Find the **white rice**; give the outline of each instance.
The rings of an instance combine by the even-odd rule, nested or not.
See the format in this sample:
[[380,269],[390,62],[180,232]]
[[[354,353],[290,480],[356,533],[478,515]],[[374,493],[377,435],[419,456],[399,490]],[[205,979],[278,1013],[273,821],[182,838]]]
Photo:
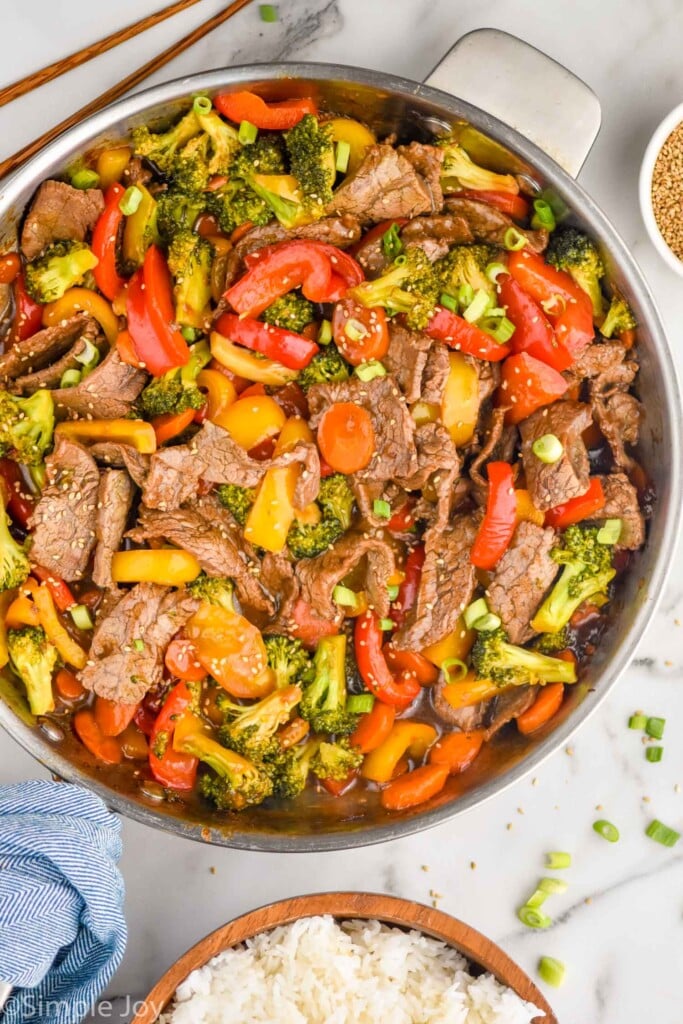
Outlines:
[[163,1024],[368,1024],[528,1024],[543,1014],[489,974],[473,977],[464,958],[452,948],[416,931],[406,932],[374,920],[337,923],[332,917],[310,917],[259,935],[240,946],[224,952],[193,973],[179,987],[170,1009],[160,1019]]

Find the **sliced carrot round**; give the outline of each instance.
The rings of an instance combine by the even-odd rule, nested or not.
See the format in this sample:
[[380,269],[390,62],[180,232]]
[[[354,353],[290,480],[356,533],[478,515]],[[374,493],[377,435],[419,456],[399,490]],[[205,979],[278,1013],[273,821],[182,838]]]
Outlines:
[[367,754],[381,745],[388,737],[393,727],[396,715],[395,708],[376,699],[371,711],[362,715],[355,730],[350,737],[350,743],[362,753]]
[[443,736],[439,740],[431,749],[429,755],[429,763],[448,768],[449,774],[457,774],[463,772],[473,763],[480,751],[484,740],[484,734],[482,730],[468,732],[453,732]]
[[520,732],[525,735],[531,734],[547,723],[559,710],[563,702],[564,688],[564,683],[555,683],[544,686],[531,707],[517,718],[517,726]]
[[449,774],[448,768],[442,765],[428,764],[412,771],[391,783],[382,791],[381,798],[382,806],[388,810],[403,810],[421,804],[436,795],[443,789]]
[[375,446],[375,435],[370,415],[365,409],[350,402],[332,404],[322,417],[318,429],[318,444],[324,459],[335,471],[346,474],[353,473],[365,468],[369,463],[373,455]]

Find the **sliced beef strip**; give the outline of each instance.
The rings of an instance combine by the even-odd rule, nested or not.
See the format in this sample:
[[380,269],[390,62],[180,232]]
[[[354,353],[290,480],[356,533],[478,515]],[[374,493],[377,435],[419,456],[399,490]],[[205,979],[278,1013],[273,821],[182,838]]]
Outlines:
[[103,192],[99,189],[77,189],[66,183],[50,179],[42,183],[38,190],[25,220],[21,236],[21,248],[24,255],[29,260],[39,255],[46,246],[55,240],[68,240],[83,241],[104,209]]
[[95,552],[92,578],[96,585],[105,589],[111,589],[116,586],[112,577],[111,567],[114,553],[119,550],[123,537],[134,494],[134,484],[126,471],[111,469],[101,473],[97,496],[96,538],[97,544]]
[[443,689],[446,684],[446,680],[440,680],[432,690],[432,703],[437,715],[447,724],[466,732],[477,730],[484,730],[486,742],[506,724],[526,711],[535,701],[538,687],[530,686],[517,686],[501,689],[500,693],[485,701],[456,709],[449,704],[443,694]]
[[633,357],[633,353],[620,343],[615,341],[594,342],[583,349],[572,366],[564,375],[571,383],[580,382],[587,378],[597,381],[601,390],[611,386],[621,386],[628,388],[634,381],[639,366]]
[[374,279],[382,275],[389,268],[391,261],[385,256],[383,245],[383,235],[362,244],[355,254],[355,258],[360,264],[365,272],[366,278],[370,279]]
[[75,369],[80,371],[84,368],[80,358],[88,350],[91,343],[95,343],[100,352],[107,346],[102,335],[95,332],[94,334],[84,333],[75,341],[69,350],[55,362],[39,371],[23,375],[12,382],[9,389],[11,393],[29,395],[42,388],[55,388],[59,387],[63,374],[69,370]]
[[482,446],[471,463],[469,469],[469,474],[473,487],[473,492],[475,499],[480,506],[485,504],[488,491],[488,481],[485,471],[485,466],[490,460],[495,459],[511,463],[514,461],[518,438],[518,432],[515,426],[505,424],[505,409],[501,407],[491,409],[484,418],[486,425],[482,427],[483,441]]
[[617,547],[630,550],[639,550],[645,542],[645,521],[639,505],[637,492],[624,473],[614,473],[600,478],[605,496],[605,505],[600,514],[600,519],[617,518],[622,520],[622,528]]
[[390,145],[377,144],[369,147],[359,169],[344,181],[335,192],[327,208],[329,213],[352,214],[363,222],[376,222],[394,218],[412,218],[424,213],[430,213],[436,210],[431,190],[409,160]]
[[127,535],[137,543],[165,540],[187,551],[196,557],[201,567],[209,576],[228,577],[234,580],[240,602],[260,612],[270,615],[274,613],[276,605],[265,592],[258,579],[260,567],[253,549],[244,540],[240,527],[212,495],[201,499],[192,507],[169,511],[161,511],[141,508],[138,525]]
[[436,530],[445,528],[454,506],[455,494],[454,488],[460,473],[461,462],[455,445],[447,430],[440,423],[431,422],[418,426],[415,436],[418,464],[417,472],[410,478],[400,480],[400,485],[407,490],[423,491],[429,482],[437,500],[433,501],[422,495],[415,510],[416,517],[427,520],[431,527]]
[[163,657],[168,643],[198,609],[200,602],[185,592],[150,583],[140,583],[127,592],[106,616],[100,618],[95,629],[87,663],[79,678],[85,688],[104,698],[128,704],[136,704],[151,690],[161,683],[163,674]]
[[439,342],[435,342],[429,351],[422,378],[422,384],[420,400],[428,404],[437,405],[441,404],[450,371],[450,364],[448,350],[446,346]]
[[313,558],[301,560],[296,567],[296,573],[301,585],[301,596],[321,618],[340,624],[343,618],[343,611],[333,602],[332,595],[334,588],[363,558],[367,558],[367,567],[365,588],[368,592],[370,605],[382,618],[389,614],[389,601],[386,584],[396,568],[393,548],[381,538],[350,532],[342,537],[326,551]]
[[440,640],[454,629],[460,614],[470,602],[476,583],[475,571],[470,559],[470,552],[478,527],[478,521],[471,515],[460,515],[442,530],[439,526],[428,528],[424,537],[425,557],[417,598],[403,625],[395,634],[392,642],[398,649],[419,650]]
[[51,364],[68,352],[79,338],[88,337],[94,341],[99,333],[99,325],[91,318],[82,312],[54,326],[46,328],[12,346],[0,356],[0,379],[4,382],[36,372]]
[[639,430],[644,411],[642,405],[634,395],[628,393],[638,371],[638,365],[633,352],[618,342],[592,343],[584,349],[574,366],[565,375],[572,383],[589,378],[589,392],[594,418],[610,447],[616,466],[620,469],[629,469],[634,462],[625,450],[626,446],[636,444],[639,436]]
[[99,474],[95,461],[84,447],[58,435],[53,452],[46,459],[47,484],[35,508],[29,525],[32,531],[30,557],[32,563],[40,566],[68,582],[83,578],[96,538],[97,501]]
[[516,529],[511,543],[495,570],[487,591],[489,608],[500,617],[512,644],[522,644],[535,635],[530,622],[558,573],[559,567],[549,554],[555,543],[554,531],[529,522],[521,522]]
[[417,245],[423,247],[425,242],[441,243],[439,251],[426,249],[426,253],[432,262],[446,254],[452,245],[473,242],[474,237],[468,223],[463,217],[451,214],[436,214],[423,216],[410,220],[401,230],[400,237],[405,246]]
[[548,232],[544,230],[537,231],[520,228],[511,217],[482,201],[456,197],[446,197],[445,208],[451,214],[464,218],[476,240],[503,246],[506,232],[512,227],[526,237],[529,248],[536,252],[542,252],[548,244]]
[[150,459],[148,455],[141,453],[131,446],[117,442],[100,442],[89,447],[90,454],[96,461],[101,462],[108,466],[119,468],[125,468],[131,478],[138,487],[143,487],[149,471]]
[[369,465],[356,474],[356,479],[381,481],[409,477],[417,470],[417,456],[414,438],[415,424],[391,376],[387,375],[364,382],[355,377],[339,383],[313,385],[307,395],[310,412],[310,425],[315,429],[329,407],[337,402],[351,402],[363,408],[370,414],[375,436],[375,450]]
[[130,414],[137,399],[148,381],[148,377],[145,371],[131,366],[122,361],[116,349],[112,348],[101,363],[82,381],[74,386],[53,391],[56,415],[61,418],[74,417],[105,419],[124,418]]
[[[581,435],[592,423],[591,406],[573,401],[556,401],[552,405],[538,410],[520,424],[520,430],[522,442],[521,451],[527,485],[535,506],[543,511],[564,503],[585,493],[588,488],[590,468],[587,450]],[[544,463],[533,454],[532,444],[544,434],[554,434],[562,443],[563,453],[559,460],[551,464]]]
[[422,381],[429,353],[435,341],[421,331],[414,331],[399,323],[389,320],[389,348],[383,359],[383,364],[395,380],[409,404],[420,400],[422,392]]
[[409,500],[405,490],[392,481],[375,481],[359,480],[353,475],[348,479],[354,495],[359,515],[358,529],[386,529],[387,521],[385,517],[376,515],[374,508],[374,502],[379,499],[387,502],[393,511],[397,511]]
[[443,193],[441,187],[441,174],[444,152],[442,148],[414,141],[407,145],[397,146],[397,152],[411,163],[424,182],[430,194],[432,202],[432,210],[437,211],[443,209]]
[[300,593],[300,585],[291,560],[283,553],[266,552],[261,563],[260,582],[277,607],[277,614],[266,627],[264,631],[273,634],[290,631],[292,627],[292,611]]
[[620,469],[631,469],[634,459],[626,452],[626,446],[636,445],[639,437],[640,425],[644,412],[642,404],[633,394],[617,390],[611,395],[593,394],[592,403],[594,417],[611,450],[615,465]]

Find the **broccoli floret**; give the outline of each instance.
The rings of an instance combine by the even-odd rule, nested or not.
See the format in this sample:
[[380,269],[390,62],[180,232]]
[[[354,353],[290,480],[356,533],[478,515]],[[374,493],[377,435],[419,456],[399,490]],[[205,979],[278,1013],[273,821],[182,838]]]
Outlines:
[[228,509],[239,525],[244,526],[255,499],[256,491],[252,488],[247,488],[232,484],[218,486],[216,493],[221,504]]
[[354,503],[354,495],[346,477],[339,473],[335,473],[321,480],[317,501],[323,510],[324,518],[337,520],[341,525],[344,531],[350,529]]
[[363,760],[363,756],[358,750],[351,748],[346,740],[342,739],[334,743],[324,742],[320,744],[311,761],[311,771],[321,780],[328,779],[338,781],[343,781],[360,766]]
[[260,135],[254,143],[244,146],[236,155],[231,168],[231,177],[247,181],[254,173],[269,175],[283,174],[286,170],[285,157],[282,136],[278,135]]
[[25,686],[31,711],[35,716],[44,715],[55,709],[52,687],[52,674],[58,660],[56,648],[47,641],[44,630],[39,627],[28,626],[20,629],[9,629],[7,635],[7,641],[10,661],[13,669]]
[[168,251],[168,267],[174,279],[175,319],[180,325],[198,328],[206,327],[207,312],[211,296],[211,272],[214,254],[213,246],[208,240],[188,230],[183,230],[174,235]]
[[333,383],[344,381],[349,378],[349,368],[334,344],[330,343],[313,357],[309,364],[298,374],[297,381],[305,392],[314,384]]
[[55,422],[53,398],[49,390],[42,389],[27,398],[16,397],[4,391],[0,391],[0,456],[8,456],[18,462],[28,465],[37,465],[41,463],[44,455],[52,440]]
[[345,663],[347,638],[344,633],[330,637],[324,637],[319,641],[313,661],[314,676],[312,682],[305,687],[300,706],[300,716],[308,721],[315,732],[338,734],[350,734],[358,723],[358,715],[346,711],[347,692]]
[[61,298],[67,290],[82,281],[83,277],[98,264],[98,259],[89,247],[83,242],[67,240],[53,242],[44,249],[40,255],[26,264],[24,274],[25,287],[30,296],[38,303],[46,304]]
[[292,556],[296,559],[309,558],[314,557],[326,550],[344,533],[344,528],[338,520],[330,518],[323,518],[320,522],[313,524],[305,523],[295,520],[287,534],[287,545]]
[[140,405],[144,414],[150,417],[168,414],[176,414],[191,408],[197,410],[205,404],[206,399],[196,384],[197,377],[201,370],[210,360],[210,351],[206,343],[198,342],[191,347],[189,359],[185,366],[171,370],[154,380],[141,392]]
[[432,316],[442,290],[439,279],[427,257],[421,248],[414,246],[397,258],[388,271],[379,277],[350,289],[348,294],[367,307],[382,306],[391,313],[405,313],[408,326],[416,330],[424,329]]
[[233,584],[232,579],[208,576],[202,573],[194,580],[186,584],[186,589],[196,598],[211,604],[220,606],[229,612],[234,612],[233,591]]
[[607,338],[612,338],[614,334],[620,335],[623,332],[632,330],[637,326],[636,320],[630,307],[624,298],[616,293],[611,302],[606,316],[600,327],[601,334]]
[[274,691],[263,699],[249,706],[242,706],[223,701],[220,709],[232,719],[220,729],[219,736],[222,743],[243,756],[258,762],[262,762],[277,756],[281,749],[276,734],[277,730],[286,723],[301,699],[301,688],[296,685],[287,685]]
[[210,207],[212,193],[208,192],[204,194],[184,191],[177,188],[170,188],[157,194],[156,198],[157,208],[157,226],[159,233],[164,240],[169,244],[179,231],[192,230],[198,217]]
[[537,651],[510,644],[506,633],[501,627],[495,630],[479,632],[472,651],[472,661],[477,677],[489,679],[501,686],[551,683],[556,682],[571,683],[576,682],[576,669],[574,663],[547,656]]
[[287,749],[272,763],[272,775],[275,795],[288,799],[292,799],[300,795],[306,785],[311,769],[311,764],[321,744],[320,738],[313,737],[298,745]]
[[170,176],[175,186],[185,192],[198,193],[206,188],[209,180],[208,157],[208,138],[202,134],[193,138],[176,154],[171,167]]
[[298,182],[305,199],[305,205],[313,209],[318,215],[322,215],[323,209],[332,200],[332,190],[336,176],[334,150],[330,127],[321,124],[313,114],[306,114],[298,123],[285,134],[285,139],[290,161],[291,172]]
[[499,251],[495,246],[482,243],[470,245],[457,245],[445,256],[433,264],[434,272],[439,278],[442,291],[455,295],[461,286],[470,286],[474,292],[484,290],[494,301],[496,296],[494,284],[488,279],[485,273],[486,266],[496,259]]
[[613,549],[611,545],[600,543],[597,538],[599,531],[598,527],[587,527],[580,525],[574,525],[567,528],[562,537],[562,546],[553,550],[550,554],[556,562],[564,567],[561,576],[531,622],[532,628],[538,632],[547,633],[558,633],[570,620],[572,615],[583,602],[598,595],[605,596],[616,573],[612,566]]
[[232,180],[220,188],[207,194],[208,209],[216,218],[222,231],[226,234],[230,234],[236,228],[245,223],[249,222],[256,226],[262,226],[273,220],[273,212],[270,206],[248,185],[243,183],[239,180]]
[[173,742],[176,749],[195,756],[212,769],[212,773],[202,776],[199,785],[200,792],[222,810],[240,810],[248,806],[259,804],[272,793],[272,782],[267,772],[260,766],[234,751],[224,747],[207,733],[201,720],[191,715],[185,715],[176,727]]
[[[315,217],[305,203],[305,198],[296,179],[291,175],[286,174],[281,145],[276,136],[260,137],[254,144],[244,146],[237,155],[231,168],[230,181],[225,191],[228,198],[234,191],[235,197],[230,202],[230,206],[238,202],[240,210],[246,206],[255,210],[257,216],[244,216],[237,223],[250,220],[256,223],[266,223],[275,215],[282,225],[289,229],[312,221]],[[230,218],[230,207],[224,213],[224,217]],[[263,206],[255,204],[254,195]]]
[[315,319],[313,304],[298,291],[292,291],[277,299],[262,312],[261,319],[266,323],[300,333],[309,324]]
[[553,233],[545,254],[547,262],[557,269],[569,273],[577,285],[588,294],[591,300],[594,318],[599,321],[604,314],[604,302],[600,282],[605,273],[605,267],[597,247],[593,240],[573,227],[567,227]]
[[264,636],[268,665],[274,671],[276,679],[276,687],[280,689],[295,683],[299,683],[308,678],[311,668],[311,662],[309,654],[300,640],[280,635]]
[[534,648],[544,654],[551,655],[567,648],[569,644],[569,631],[567,625],[559,631],[555,633],[543,633],[534,641]]
[[30,564],[23,547],[14,539],[9,530],[9,519],[4,509],[0,505],[0,592],[2,592],[19,587],[27,578],[30,572]]
[[194,137],[199,135],[201,128],[194,110],[190,109],[179,121],[165,132],[157,133],[152,133],[146,125],[141,125],[133,129],[132,134],[134,153],[151,161],[162,173],[167,175],[172,173],[174,161],[177,153]]
[[501,191],[516,194],[520,191],[514,175],[495,173],[476,164],[459,144],[449,139],[437,140],[437,145],[442,148],[444,154],[441,169],[441,187],[445,193],[469,189],[493,191]]
[[221,118],[217,111],[212,108],[207,112],[196,110],[198,122],[207,139],[209,146],[210,154],[207,167],[209,175],[222,174],[227,174],[235,157],[241,149],[237,130]]

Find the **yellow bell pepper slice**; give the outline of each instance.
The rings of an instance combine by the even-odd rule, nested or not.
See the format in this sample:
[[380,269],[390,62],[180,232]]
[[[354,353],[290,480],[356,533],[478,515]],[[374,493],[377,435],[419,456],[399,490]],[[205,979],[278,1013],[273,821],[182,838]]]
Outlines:
[[281,174],[254,174],[253,179],[255,184],[281,198],[289,201],[298,205],[303,204],[303,196],[297,180],[293,175]]
[[458,709],[474,705],[495,695],[501,691],[501,687],[489,679],[478,679],[473,671],[470,671],[463,680],[446,684],[442,689],[442,696],[451,707]]
[[314,443],[315,439],[313,432],[306,421],[302,417],[295,416],[287,419],[282,428],[275,446],[274,455],[279,455],[294,447],[298,443],[303,442]]
[[540,510],[535,506],[528,490],[524,489],[517,489],[515,492],[516,502],[517,522],[525,521],[533,523],[539,526],[543,526],[545,519],[544,512]]
[[286,538],[295,516],[294,497],[299,467],[295,466],[269,468],[264,476],[253,504],[248,515],[244,530],[244,537],[253,544],[275,553],[282,551],[285,546]]
[[84,444],[111,441],[129,445],[144,454],[152,454],[157,450],[156,437],[152,424],[142,420],[131,420],[130,419],[64,421],[56,426],[54,435],[65,437]]
[[44,585],[36,585],[31,588],[35,606],[38,612],[39,622],[45,632],[47,639],[54,645],[63,661],[78,669],[84,669],[87,659],[87,654],[72,638],[60,621],[49,589]]
[[477,422],[480,402],[479,395],[479,381],[476,369],[470,364],[461,352],[448,352],[450,368],[441,403],[441,420],[456,445],[463,445],[470,441],[474,433]]
[[412,406],[410,411],[413,419],[418,426],[439,420],[440,411],[439,406],[422,401],[418,401]]
[[475,630],[468,630],[461,615],[452,632],[445,637],[421,651],[422,655],[439,668],[445,660],[454,658],[462,661],[466,659],[474,643],[476,636]]
[[125,264],[137,267],[142,265],[145,254],[150,245],[159,243],[159,236],[157,226],[157,204],[153,196],[143,184],[137,182],[136,187],[141,194],[142,198],[135,212],[126,217],[122,243],[122,253]]
[[232,341],[213,331],[210,340],[211,354],[220,364],[235,374],[248,380],[266,385],[276,386],[283,385],[295,379],[298,371],[290,369],[275,361],[267,358],[260,358],[248,350],[235,345]]
[[132,149],[126,145],[104,149],[97,157],[96,170],[100,178],[100,188],[105,189],[110,185],[119,181],[132,156]]
[[235,442],[248,451],[265,440],[279,433],[285,424],[286,416],[282,409],[274,399],[267,395],[255,395],[239,399],[225,410],[221,417],[221,425],[228,431]]
[[231,380],[218,370],[204,369],[197,376],[197,386],[206,394],[207,402],[206,417],[213,423],[223,426],[222,417],[225,412],[237,399],[237,391]]
[[401,759],[406,755],[415,760],[420,760],[437,738],[437,730],[431,725],[411,720],[399,720],[394,725],[387,739],[378,747],[366,756],[361,771],[364,778],[380,783],[385,783],[390,781]]
[[114,583],[130,583],[149,582],[169,586],[179,586],[195,579],[201,572],[200,564],[192,554],[180,549],[151,549],[147,550],[133,550],[116,552],[113,556],[111,569]]
[[25,626],[36,626],[40,625],[37,608],[31,599],[25,593],[21,593],[13,599],[9,605],[4,618],[6,629],[19,629]]
[[48,326],[54,326],[71,317],[78,312],[85,312],[91,315],[100,325],[110,346],[114,346],[119,332],[119,322],[110,305],[102,296],[89,289],[81,287],[75,287],[66,291],[62,297],[54,302],[46,305],[43,311],[43,325]]
[[335,143],[341,141],[349,143],[350,150],[347,174],[354,174],[364,159],[367,148],[376,142],[376,137],[366,126],[354,119],[340,117],[332,119],[324,123],[330,130],[331,138]]

